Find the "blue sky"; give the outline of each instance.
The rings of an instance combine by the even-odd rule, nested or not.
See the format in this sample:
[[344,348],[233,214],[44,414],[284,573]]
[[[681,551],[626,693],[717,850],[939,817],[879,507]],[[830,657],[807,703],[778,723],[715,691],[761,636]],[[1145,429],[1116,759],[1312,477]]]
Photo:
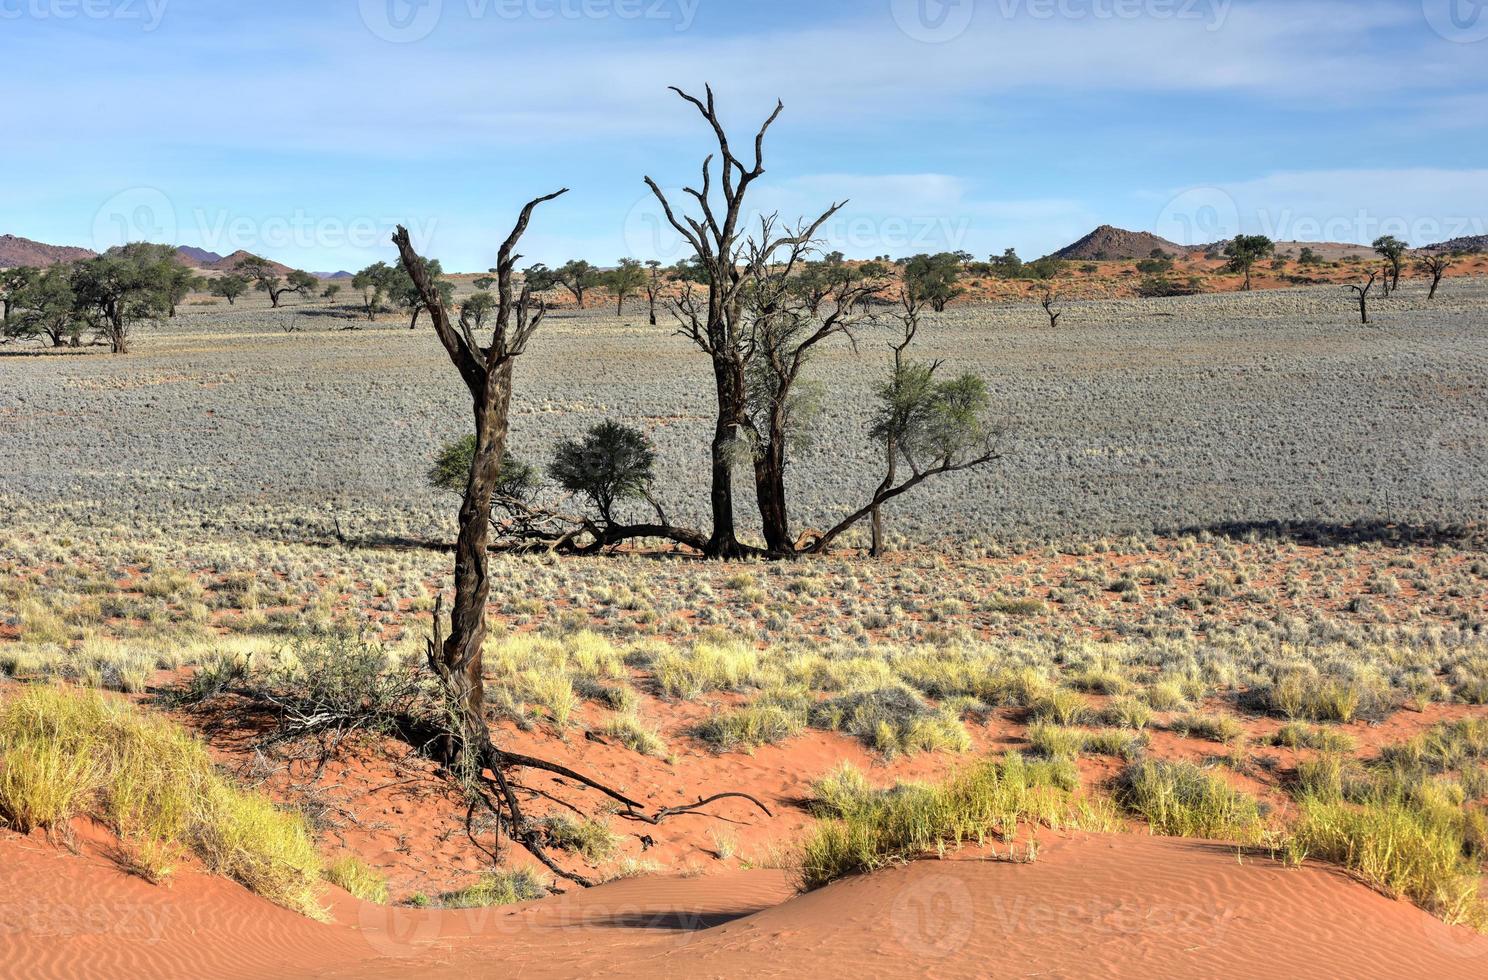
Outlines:
[[1482,0],[419,0],[0,0],[0,59],[7,82],[0,155],[0,233],[99,248],[126,238],[167,239],[224,253],[243,247],[311,270],[353,269],[393,254],[385,239],[394,221],[409,224],[424,251],[458,270],[486,269],[520,202],[563,185],[573,193],[543,210],[524,244],[529,260],[680,258],[677,242],[659,227],[642,175],[674,188],[695,179],[709,137],[697,115],[665,88],[713,85],[735,137],[746,140],[779,96],[787,108],[772,133],[756,205],[791,217],[851,198],[827,235],[852,257],[956,249],[1041,255],[1106,222],[1192,243],[1249,231],[1281,239],[1367,240],[1391,232],[1419,244],[1488,230],[1488,5]]

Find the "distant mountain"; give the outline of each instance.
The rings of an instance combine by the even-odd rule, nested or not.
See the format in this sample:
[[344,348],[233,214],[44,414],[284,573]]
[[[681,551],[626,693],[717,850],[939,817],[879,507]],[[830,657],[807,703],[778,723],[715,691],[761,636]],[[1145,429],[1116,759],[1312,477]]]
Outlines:
[[1149,258],[1156,249],[1175,255],[1189,251],[1183,247],[1160,237],[1146,232],[1133,232],[1107,225],[1102,225],[1080,240],[1054,253],[1055,258],[1080,261],[1129,260]]
[[[233,272],[241,261],[254,255],[244,250],[238,250],[230,255],[220,258],[216,262],[203,267],[212,271]],[[291,267],[270,260],[269,265],[282,276],[292,271]]]
[[6,234],[0,236],[0,267],[9,268],[19,266],[46,267],[56,264],[80,260],[94,257],[97,253],[84,248],[50,245]]
[[1435,252],[1457,252],[1480,253],[1488,252],[1488,235],[1479,235],[1455,238],[1451,240],[1424,247],[1420,251]]
[[326,272],[313,272],[312,275],[323,280],[337,280],[353,278],[353,274],[344,270],[332,273]]
[[179,246],[176,250],[178,255],[184,260],[186,264],[205,269],[213,268],[218,263],[223,260],[223,256],[207,250],[191,246]]

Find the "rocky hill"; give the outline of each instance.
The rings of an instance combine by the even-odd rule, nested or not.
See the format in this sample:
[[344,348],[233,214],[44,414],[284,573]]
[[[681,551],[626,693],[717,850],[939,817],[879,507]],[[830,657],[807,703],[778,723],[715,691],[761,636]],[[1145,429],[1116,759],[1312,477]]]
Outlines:
[[1476,235],[1457,238],[1422,248],[1421,251],[1436,252],[1454,252],[1483,253],[1488,252],[1488,235]]
[[46,267],[56,264],[90,258],[97,254],[89,249],[64,246],[54,246],[7,234],[0,236],[0,267],[7,268],[21,266]]
[[1134,232],[1107,225],[1102,225],[1080,240],[1054,253],[1054,257],[1067,260],[1088,261],[1144,259],[1150,257],[1156,249],[1171,254],[1183,254],[1188,249],[1155,235],[1144,232]]

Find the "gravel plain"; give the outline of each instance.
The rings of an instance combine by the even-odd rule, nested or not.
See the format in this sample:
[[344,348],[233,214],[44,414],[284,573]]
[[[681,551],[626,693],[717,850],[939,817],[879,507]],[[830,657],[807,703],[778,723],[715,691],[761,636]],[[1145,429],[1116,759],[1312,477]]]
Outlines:
[[[1069,538],[1277,521],[1458,523],[1488,519],[1488,280],[1463,278],[1430,303],[1417,283],[1374,305],[1374,326],[1361,326],[1350,295],[1335,287],[1071,304],[1057,332],[1032,305],[956,307],[927,319],[919,355],[985,375],[1010,429],[1004,460],[989,470],[930,483],[892,508],[890,530],[911,540]],[[14,521],[54,514],[79,522],[248,532],[278,537],[319,539],[339,521],[347,534],[448,534],[453,502],[426,489],[423,475],[438,445],[468,428],[463,392],[426,320],[414,332],[396,315],[366,325],[311,304],[271,312],[256,296],[233,307],[188,305],[174,321],[142,329],[134,355],[0,347],[0,500]],[[711,390],[706,360],[666,326],[650,327],[640,304],[617,318],[612,309],[554,312],[518,369],[511,448],[527,460],[545,461],[554,443],[610,416],[644,427],[658,447],[658,493],[677,522],[704,522]],[[830,523],[877,482],[877,461],[863,434],[874,390],[886,371],[888,329],[868,329],[818,356],[809,373],[830,395],[815,437],[789,471],[796,529]]]

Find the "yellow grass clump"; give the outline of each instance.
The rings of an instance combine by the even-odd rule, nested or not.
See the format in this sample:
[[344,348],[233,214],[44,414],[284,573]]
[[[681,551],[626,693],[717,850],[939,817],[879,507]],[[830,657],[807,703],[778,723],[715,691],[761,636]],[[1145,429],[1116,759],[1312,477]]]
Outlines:
[[151,880],[165,879],[185,854],[195,855],[210,871],[235,880],[273,902],[316,918],[325,916],[315,897],[322,867],[305,820],[277,809],[268,799],[236,789],[216,771],[201,741],[164,718],[152,717],[125,702],[91,692],[36,685],[0,704],[0,818],[20,832],[61,827],[74,817],[93,816],[118,833],[128,867]]

